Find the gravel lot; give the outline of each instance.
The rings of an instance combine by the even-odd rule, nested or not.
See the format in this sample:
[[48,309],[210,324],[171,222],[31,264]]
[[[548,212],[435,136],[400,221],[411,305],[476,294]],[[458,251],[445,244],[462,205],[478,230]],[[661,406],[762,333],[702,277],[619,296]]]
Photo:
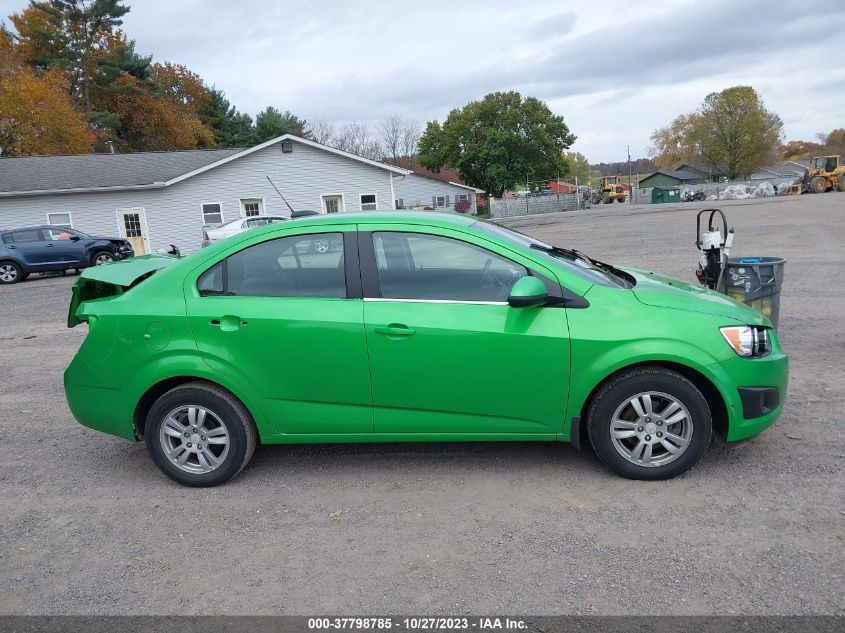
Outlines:
[[[142,446],[85,429],[73,420],[63,399],[62,372],[85,335],[85,327],[66,330],[63,323],[73,277],[36,278],[0,290],[0,581],[0,614],[310,614],[314,613],[713,614],[843,614],[845,403],[845,193],[824,195],[721,203],[736,229],[735,255],[782,255],[788,259],[781,311],[781,338],[791,357],[791,388],[781,421],[758,438],[740,445],[713,444],[700,465],[679,479],[654,483],[625,481],[604,470],[592,453],[557,444],[336,445],[260,448],[250,467],[227,486],[207,490],[181,488],[158,473]],[[511,219],[505,223],[554,243],[576,247],[603,260],[652,269],[691,281],[698,253],[693,244],[695,205],[616,206],[576,212]]]

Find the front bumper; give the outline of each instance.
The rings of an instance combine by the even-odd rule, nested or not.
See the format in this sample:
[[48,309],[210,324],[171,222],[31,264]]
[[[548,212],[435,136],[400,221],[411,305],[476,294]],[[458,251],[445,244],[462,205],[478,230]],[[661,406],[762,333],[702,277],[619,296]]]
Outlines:
[[134,250],[131,245],[127,245],[120,247],[122,246],[115,247],[114,252],[115,257],[119,260],[121,260],[133,257],[135,254]]
[[777,347],[767,356],[757,359],[745,359],[737,357],[710,367],[711,371],[717,376],[717,384],[726,404],[728,423],[725,439],[730,442],[745,439],[758,434],[773,424],[780,417],[788,385],[788,356]]

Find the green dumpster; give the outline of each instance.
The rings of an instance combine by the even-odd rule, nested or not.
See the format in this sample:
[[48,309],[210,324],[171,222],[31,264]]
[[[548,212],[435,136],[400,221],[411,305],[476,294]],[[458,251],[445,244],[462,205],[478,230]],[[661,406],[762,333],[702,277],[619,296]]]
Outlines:
[[676,188],[668,188],[654,187],[652,190],[652,204],[680,202],[680,190]]

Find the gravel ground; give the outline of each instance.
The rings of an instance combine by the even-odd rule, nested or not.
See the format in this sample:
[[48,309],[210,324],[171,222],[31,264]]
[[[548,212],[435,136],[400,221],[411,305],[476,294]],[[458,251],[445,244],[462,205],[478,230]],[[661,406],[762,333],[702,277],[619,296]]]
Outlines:
[[[845,194],[722,203],[737,230],[736,255],[781,255],[788,259],[780,332],[791,357],[791,388],[781,421],[756,439],[739,445],[714,444],[697,467],[684,476],[667,482],[631,482],[608,473],[591,452],[555,444],[333,445],[260,448],[249,468],[227,486],[204,490],[181,488],[157,472],[142,446],[85,429],[73,421],[63,398],[62,372],[85,335],[85,327],[63,328],[71,277],[37,278],[0,290],[0,385],[0,614],[228,614],[392,613],[635,614],[845,614],[843,591],[845,372],[842,275],[845,271]],[[510,219],[506,223],[551,242],[580,248],[598,258],[693,279],[695,205],[617,206],[570,213]]]

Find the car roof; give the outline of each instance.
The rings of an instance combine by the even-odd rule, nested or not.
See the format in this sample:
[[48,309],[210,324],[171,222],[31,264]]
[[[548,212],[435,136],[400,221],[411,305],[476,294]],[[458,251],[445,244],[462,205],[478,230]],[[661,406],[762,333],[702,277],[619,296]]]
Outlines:
[[323,223],[336,224],[400,223],[467,227],[478,221],[477,217],[456,213],[428,211],[364,211],[342,212],[334,214],[319,214],[290,219],[292,225],[299,226],[318,225]]

